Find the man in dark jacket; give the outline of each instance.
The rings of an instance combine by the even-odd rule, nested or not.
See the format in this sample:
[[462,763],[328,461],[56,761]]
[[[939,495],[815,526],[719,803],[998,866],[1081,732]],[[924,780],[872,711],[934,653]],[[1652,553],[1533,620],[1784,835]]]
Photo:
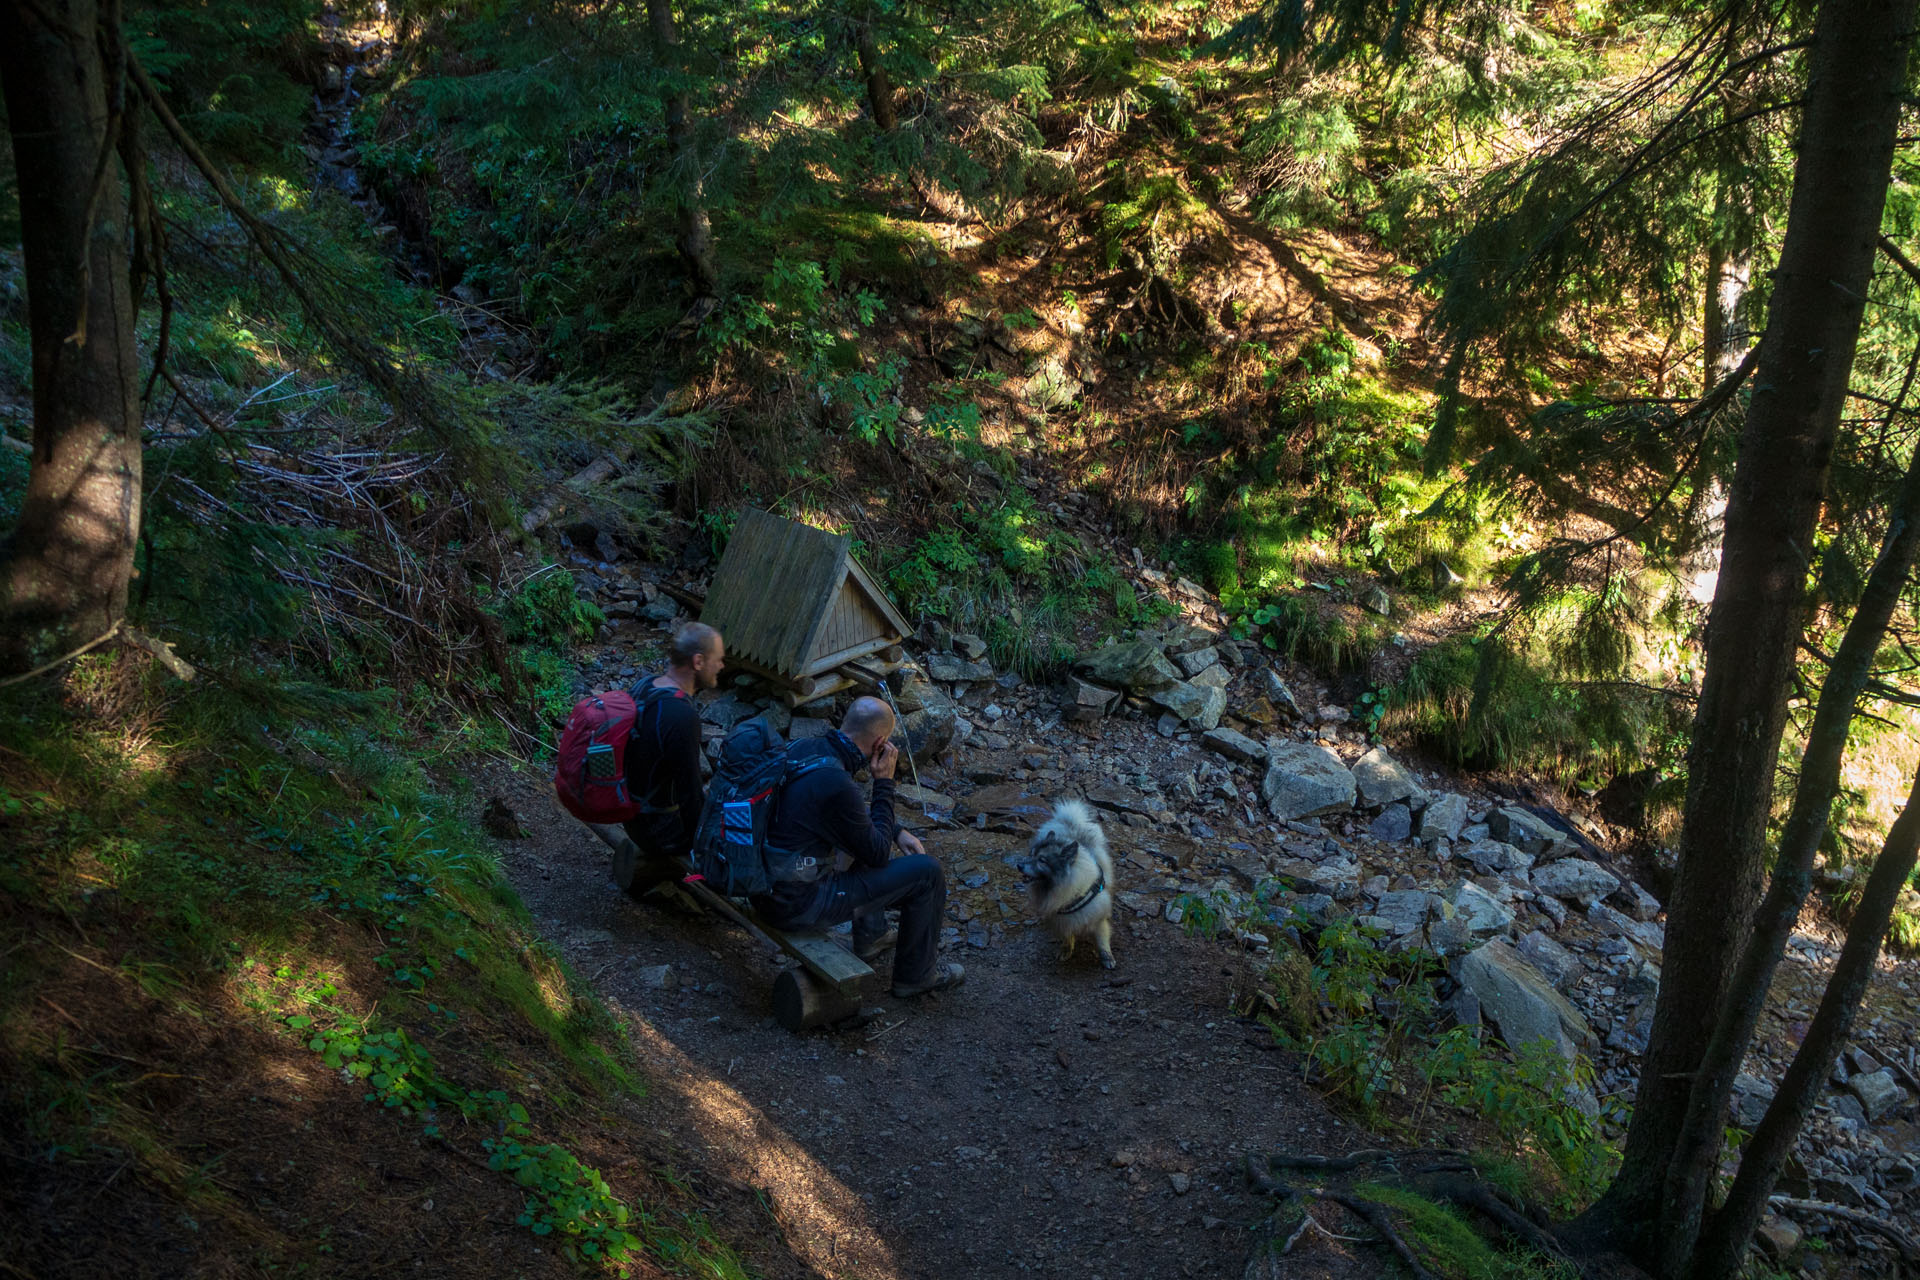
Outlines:
[[[827,767],[814,767],[790,779],[780,795],[767,839],[769,865],[778,878],[769,893],[754,898],[755,909],[776,928],[817,929],[853,921],[855,952],[863,959],[875,959],[887,946],[886,910],[896,907],[901,915],[893,969],[892,994],[904,998],[958,985],[965,975],[961,964],[937,961],[937,935],[946,897],[943,869],[914,836],[894,821],[894,771],[899,749],[891,740],[895,717],[885,701],[867,697],[855,700],[838,730],[790,748],[789,760],[827,759]],[[870,806],[852,777],[865,764],[874,778]],[[835,853],[845,852],[854,863],[850,871],[835,873]],[[905,856],[890,857],[896,843]]]
[[693,694],[715,687],[724,665],[725,647],[720,632],[708,625],[692,621],[678,630],[669,647],[667,671],[633,690],[640,709],[625,755],[629,790],[641,802],[641,813],[624,825],[639,852],[639,858],[614,856],[613,875],[620,888],[636,894],[663,880],[681,877],[704,800],[701,760],[701,725]]

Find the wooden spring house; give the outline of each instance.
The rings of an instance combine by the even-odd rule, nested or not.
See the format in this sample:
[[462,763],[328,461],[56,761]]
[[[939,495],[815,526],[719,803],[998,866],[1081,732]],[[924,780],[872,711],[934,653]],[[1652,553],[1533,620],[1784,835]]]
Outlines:
[[702,606],[701,619],[722,632],[729,662],[780,682],[793,706],[852,687],[871,685],[904,659],[900,645],[911,630],[886,595],[851,555],[850,539],[760,511],[748,509],[737,522]]

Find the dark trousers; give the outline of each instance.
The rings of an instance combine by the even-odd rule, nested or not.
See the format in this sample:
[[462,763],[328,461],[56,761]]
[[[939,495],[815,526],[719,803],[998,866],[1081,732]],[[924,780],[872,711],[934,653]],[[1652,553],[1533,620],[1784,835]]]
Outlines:
[[678,881],[688,870],[692,839],[677,813],[643,814],[624,823],[624,830],[638,850],[625,855],[616,850],[611,873],[618,887],[637,897],[663,881]]
[[886,910],[895,907],[901,912],[893,969],[893,983],[903,985],[924,982],[933,972],[937,947],[937,935],[947,893],[941,864],[930,855],[906,855],[893,859],[883,868],[862,868],[826,877],[816,885],[814,895],[797,910],[781,911],[763,898],[754,903],[774,927],[782,929],[825,929],[852,920],[855,950],[881,936],[886,930]]

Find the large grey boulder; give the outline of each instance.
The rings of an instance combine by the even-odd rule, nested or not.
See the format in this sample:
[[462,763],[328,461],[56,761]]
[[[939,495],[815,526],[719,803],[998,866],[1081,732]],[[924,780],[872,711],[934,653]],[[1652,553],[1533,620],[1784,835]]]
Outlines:
[[1890,1111],[1905,1101],[1905,1092],[1895,1080],[1891,1069],[1884,1068],[1874,1072],[1857,1074],[1847,1079],[1846,1088],[1860,1101],[1869,1124],[1876,1123]]
[[1512,926],[1515,920],[1514,912],[1491,894],[1470,881],[1463,880],[1456,883],[1446,894],[1446,899],[1467,931],[1477,937],[1486,937],[1503,933]]
[[1382,747],[1376,747],[1365,754],[1356,762],[1352,770],[1361,804],[1369,808],[1379,808],[1423,793],[1414,777]]
[[1431,798],[1420,814],[1417,834],[1421,840],[1443,839],[1452,840],[1459,836],[1468,816],[1468,805],[1465,797],[1454,793],[1443,793]]
[[1266,757],[1266,748],[1252,739],[1230,728],[1214,728],[1204,733],[1202,739],[1203,745],[1213,752],[1239,762],[1252,762],[1263,761]]
[[1564,833],[1533,813],[1514,805],[1493,809],[1487,820],[1492,836],[1537,857],[1565,839]]
[[927,706],[903,716],[896,736],[903,736],[907,749],[916,761],[929,760],[945,751],[953,741],[958,727],[956,713],[950,704],[943,706]]
[[1516,1048],[1544,1038],[1568,1061],[1593,1041],[1593,1034],[1585,1019],[1535,968],[1504,942],[1496,939],[1458,959],[1455,968],[1455,978],[1479,1000],[1483,1016],[1494,1022],[1505,1042]]
[[1611,873],[1586,859],[1566,858],[1532,870],[1531,883],[1536,891],[1589,908],[1602,899],[1618,890],[1621,882]]
[[1211,731],[1218,727],[1227,705],[1227,691],[1221,686],[1210,684],[1201,684],[1197,679],[1193,684],[1203,690],[1204,701],[1200,713],[1189,722],[1203,731]]
[[1129,643],[1104,646],[1082,655],[1073,666],[1087,680],[1136,692],[1164,687],[1180,679],[1181,673],[1168,659],[1160,647],[1151,641],[1137,641]]
[[1534,965],[1554,987],[1566,991],[1580,975],[1584,967],[1578,957],[1548,935],[1534,929],[1519,939],[1515,946],[1517,953]]
[[1261,785],[1261,796],[1277,820],[1285,821],[1346,811],[1353,806],[1356,790],[1354,777],[1331,750],[1315,745],[1273,739],[1268,746],[1268,769]]

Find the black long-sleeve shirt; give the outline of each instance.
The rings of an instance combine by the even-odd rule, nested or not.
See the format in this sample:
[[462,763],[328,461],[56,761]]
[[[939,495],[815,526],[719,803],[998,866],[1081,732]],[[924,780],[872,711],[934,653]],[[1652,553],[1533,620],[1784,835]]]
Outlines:
[[[790,748],[789,759],[797,761],[823,755],[836,755],[845,768],[819,767],[793,778],[782,791],[768,834],[768,845],[793,854],[813,857],[816,866],[831,868],[836,851],[846,851],[857,867],[885,867],[900,828],[894,818],[894,779],[873,779],[870,804],[851,774],[865,762],[865,755],[843,734],[837,731]],[[776,915],[791,916],[803,910],[816,894],[817,882],[777,882],[765,899]]]
[[[694,701],[675,690],[673,695],[641,708],[625,757],[629,791],[642,805],[642,813],[628,824],[629,833],[654,852],[676,857],[689,851],[705,797],[700,763],[701,725]],[[654,686],[650,679],[634,690],[636,702]]]

